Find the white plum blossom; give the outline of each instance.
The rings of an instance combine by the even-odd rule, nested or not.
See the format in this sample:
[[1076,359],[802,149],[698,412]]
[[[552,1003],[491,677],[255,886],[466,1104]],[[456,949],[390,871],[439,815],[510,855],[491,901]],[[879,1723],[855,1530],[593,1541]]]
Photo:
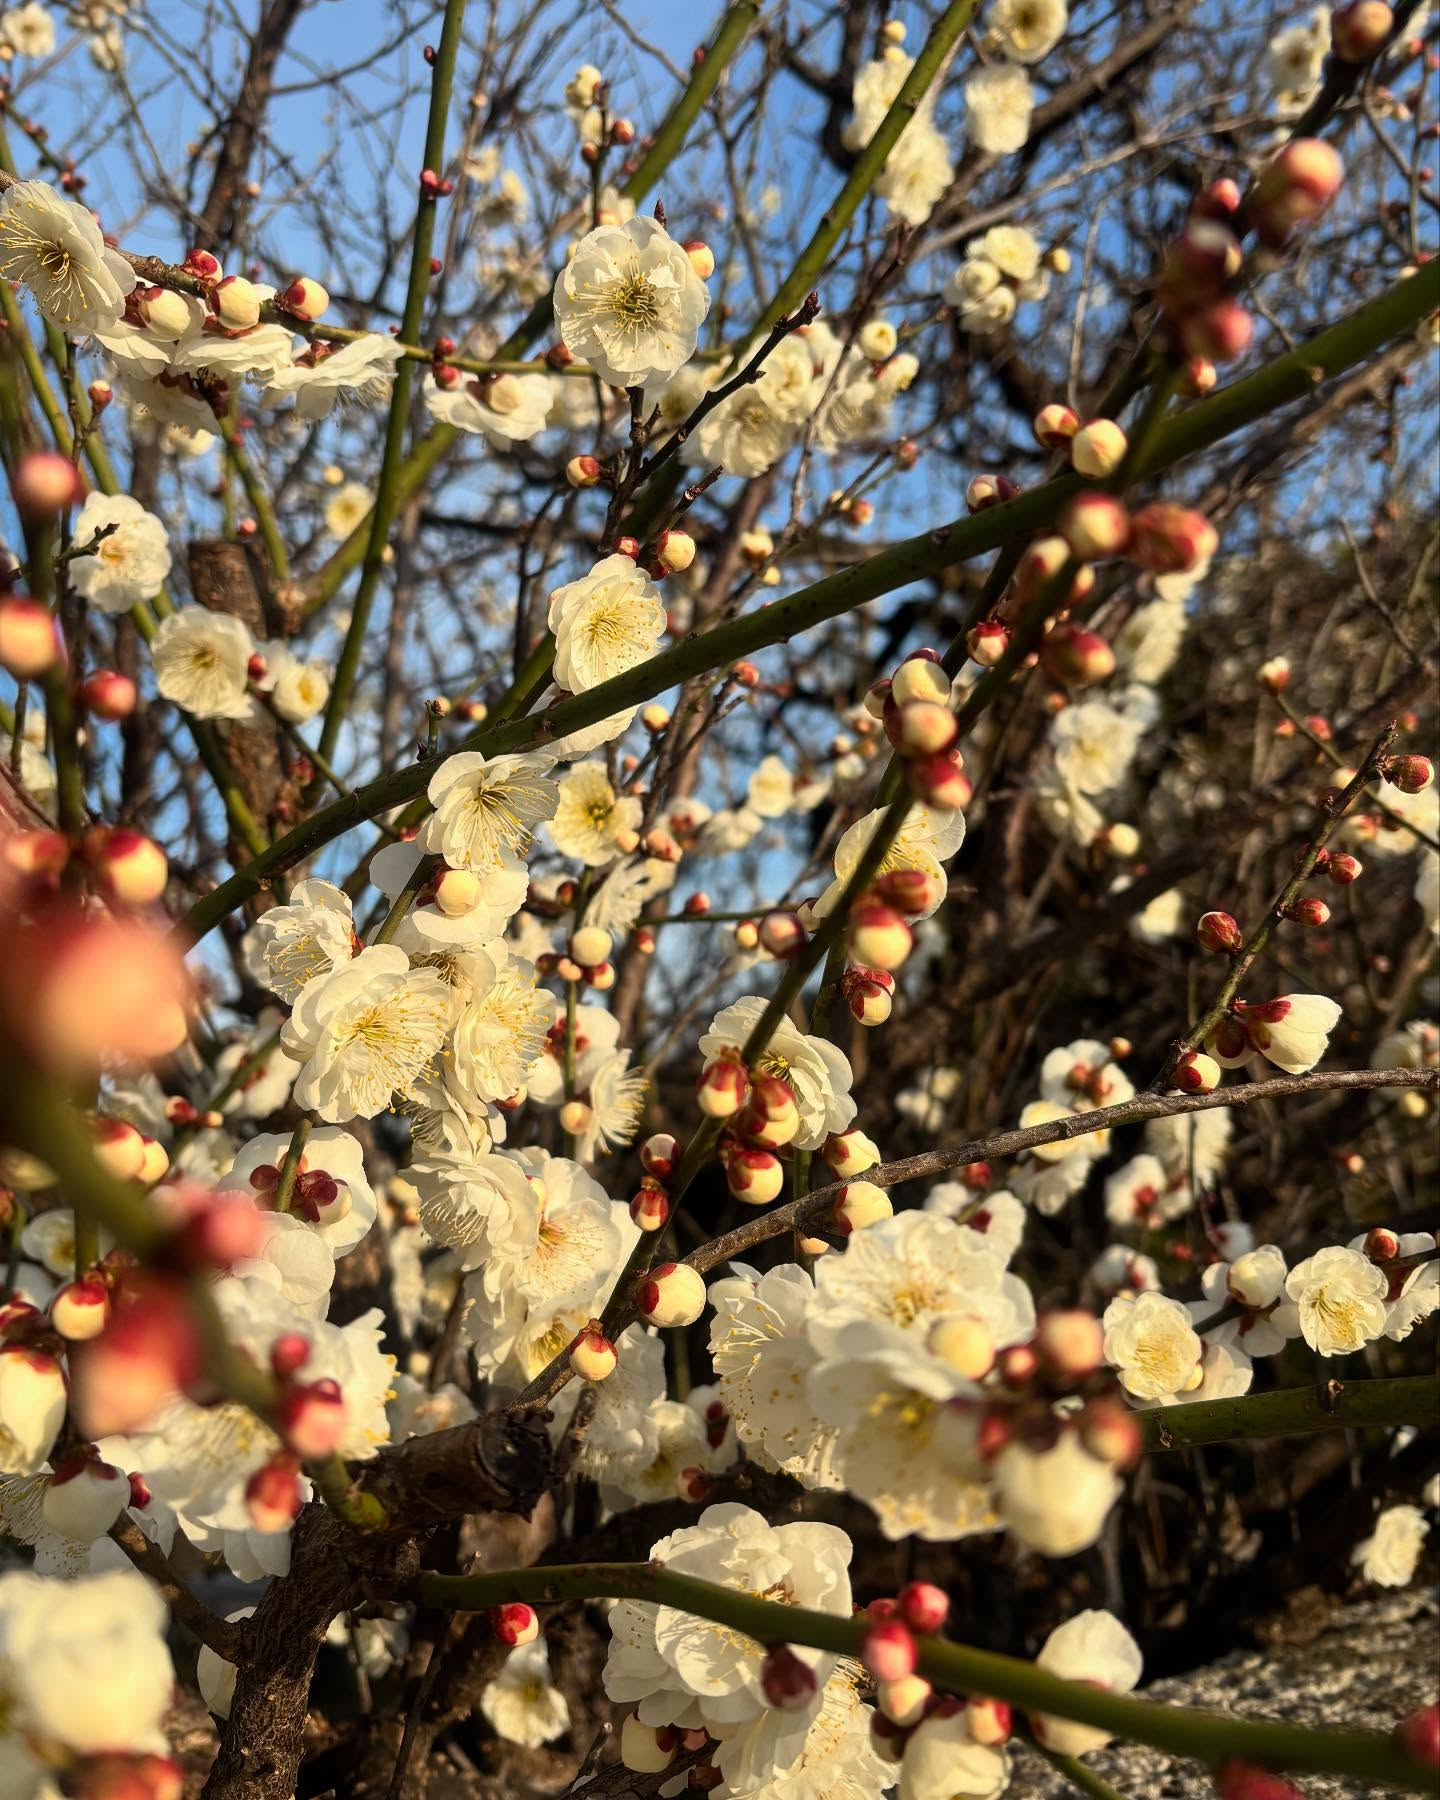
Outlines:
[[1068,24],[1067,0],[994,0],[986,15],[986,25],[1000,52],[1013,61],[1024,64],[1038,63],[1054,48],[1064,34]]
[[171,614],[160,625],[150,647],[159,693],[198,719],[245,721],[253,717],[256,706],[248,690],[249,662],[255,650],[249,633],[239,618],[193,605]]
[[1109,792],[1124,778],[1143,734],[1138,721],[1101,700],[1087,700],[1065,707],[1054,720],[1050,732],[1056,768],[1064,780],[1082,794],[1095,795]]
[[547,1646],[543,1637],[510,1650],[497,1675],[482,1689],[480,1710],[498,1737],[533,1749],[565,1733],[570,1723],[569,1705],[551,1679]]
[[[479,947],[501,936],[524,904],[529,883],[525,865],[515,857],[475,875],[479,887],[467,911],[447,911],[440,903],[434,879],[421,889],[392,940],[416,957],[443,956]],[[418,839],[384,844],[370,859],[368,878],[393,902],[407,887],[423,853]]]
[[1387,1508],[1377,1517],[1372,1535],[1356,1546],[1351,1557],[1352,1563],[1358,1564],[1365,1579],[1376,1585],[1386,1587],[1403,1587],[1412,1580],[1429,1526],[1422,1511],[1412,1504],[1399,1504]]
[[[557,809],[548,823],[549,834],[559,852],[589,867],[602,867],[615,861],[622,853],[620,840],[628,831],[632,835],[642,820],[643,806],[639,797],[617,794],[602,762],[586,762],[573,767],[560,779]],[[628,839],[633,849],[635,837]]]
[[39,0],[26,0],[25,4],[7,8],[0,20],[0,38],[16,55],[38,57],[51,55],[55,47],[54,19]]
[[554,307],[557,326],[568,351],[595,369],[602,380],[618,387],[643,386],[657,377],[671,377],[694,354],[700,327],[709,311],[710,295],[685,252],[656,221],[637,215],[623,224],[602,225],[581,240],[554,284]]
[[285,1052],[303,1065],[294,1089],[298,1102],[329,1123],[340,1123],[357,1116],[369,1118],[386,1109],[395,1093],[408,1097],[440,1048],[451,1016],[451,991],[442,977],[432,968],[411,969],[406,952],[389,943],[367,947],[346,964],[310,981],[299,995],[281,1033]]
[[[802,1123],[793,1141],[798,1150],[817,1150],[828,1136],[845,1130],[856,1116],[857,1106],[851,1095],[852,1068],[844,1054],[824,1039],[803,1034],[787,1019],[780,1019],[754,1064],[759,1072],[778,1076],[791,1086]],[[743,1046],[765,1010],[766,1002],[762,996],[745,996],[720,1011],[698,1043],[701,1055],[709,1060],[725,1049]]]
[[1027,1546],[1047,1556],[1061,1557],[1075,1554],[1097,1542],[1108,1513],[1123,1489],[1115,1470],[1088,1451],[1073,1432],[1063,1430],[1051,1449],[1035,1451],[1020,1443],[1011,1443],[1000,1452],[990,1471],[995,1508],[1006,1527]]
[[[338,1216],[311,1219],[302,1190],[292,1212],[336,1257],[344,1255],[363,1239],[378,1215],[378,1200],[365,1172],[362,1146],[351,1133],[336,1126],[313,1127],[302,1152],[301,1173],[329,1175],[339,1191],[338,1201],[327,1202],[326,1211]],[[219,1184],[221,1190],[236,1190],[256,1195],[262,1205],[273,1192],[267,1173],[279,1167],[291,1144],[289,1133],[256,1135],[238,1149],[231,1170]]]
[[1285,1281],[1285,1297],[1273,1316],[1274,1325],[1288,1336],[1301,1335],[1309,1347],[1321,1356],[1343,1355],[1361,1348],[1385,1333],[1387,1281],[1384,1272],[1358,1250],[1330,1245],[1304,1260],[1291,1270]]
[[612,554],[594,565],[588,574],[551,592],[547,622],[556,639],[555,677],[558,684],[572,693],[584,693],[645,661],[654,653],[666,623],[665,607],[655,584],[628,555]]
[[366,333],[351,342],[333,346],[312,345],[301,360],[268,372],[261,399],[272,404],[284,397],[293,395],[295,416],[308,422],[328,417],[338,401],[352,397],[364,403],[375,403],[385,398],[393,382],[395,365],[405,354],[396,339],[377,333]]
[[1193,1328],[1188,1307],[1159,1293],[1119,1293],[1103,1314],[1105,1360],[1117,1371],[1122,1388],[1134,1399],[1153,1404],[1163,1403],[1199,1384],[1202,1343]]
[[1327,1050],[1329,1035],[1341,1016],[1341,1006],[1323,995],[1287,994],[1247,1010],[1241,1015],[1252,1045],[1268,1060],[1288,1073],[1300,1074],[1311,1070]]
[[[1137,1686],[1143,1668],[1139,1647],[1127,1629],[1110,1612],[1096,1609],[1079,1613],[1051,1632],[1037,1659],[1037,1667],[1064,1679],[1088,1683],[1110,1692],[1125,1693]],[[1031,1714],[1031,1724],[1040,1743],[1061,1755],[1084,1756],[1110,1742],[1110,1733],[1054,1715]]]
[[1007,1748],[982,1745],[973,1737],[963,1710],[946,1715],[939,1714],[923,1719],[905,1743],[900,1773],[899,1800],[995,1800],[1007,1787],[1010,1777],[1010,1758]]
[[1013,63],[1000,61],[977,70],[964,84],[967,135],[979,150],[990,155],[1008,155],[1023,148],[1028,139],[1035,102],[1034,90],[1023,68]]
[[268,908],[246,932],[242,942],[248,974],[288,1004],[294,1002],[308,981],[346,965],[355,953],[356,941],[352,907],[348,896],[334,884],[317,878],[297,883],[286,903]]
[[558,787],[549,777],[550,759],[528,755],[505,755],[489,758],[477,752],[460,752],[443,760],[428,783],[427,796],[435,810],[425,829],[424,844],[429,853],[442,855],[450,865],[482,876],[497,868],[522,867],[536,826],[553,815],[558,801]]
[[534,967],[498,939],[461,955],[454,966],[461,980],[459,1005],[452,1031],[453,1054],[446,1062],[442,1077],[445,1088],[472,1112],[481,1112],[487,1102],[507,1099],[523,1087],[531,1068],[541,1058],[552,1017],[550,997],[538,988]]
[[891,151],[873,190],[885,203],[889,212],[913,228],[923,225],[953,180],[954,168],[945,139],[926,112],[915,115]]
[[73,527],[74,544],[88,545],[104,527],[114,527],[90,555],[76,557],[70,567],[70,581],[75,590],[102,611],[116,615],[157,594],[170,571],[172,562],[165,526],[129,495],[107,496],[97,491],[90,494]]
[[762,1275],[737,1262],[730,1276],[710,1283],[707,1298],[715,1313],[710,1332],[710,1349],[722,1399],[735,1424],[736,1435],[751,1455],[810,1486],[834,1487],[838,1481],[831,1464],[837,1433],[822,1425],[809,1398],[808,1378],[819,1357],[804,1327],[815,1297],[813,1277],[794,1265],[783,1265]]
[[94,217],[83,205],[69,199],[42,180],[20,181],[0,194],[0,275],[29,289],[43,315],[71,335],[83,336],[117,323],[138,277],[121,254],[107,247]]
[[497,450],[536,437],[547,425],[555,388],[546,375],[502,373],[493,377],[475,379],[447,388],[438,385],[432,375],[426,378],[424,392],[426,407],[432,417],[463,432],[485,436]]

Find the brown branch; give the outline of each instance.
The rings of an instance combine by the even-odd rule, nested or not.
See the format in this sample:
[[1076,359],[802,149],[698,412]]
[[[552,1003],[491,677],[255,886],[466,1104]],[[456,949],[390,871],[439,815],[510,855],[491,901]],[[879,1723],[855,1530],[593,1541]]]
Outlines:
[[253,37],[241,88],[227,122],[206,201],[195,224],[196,247],[213,251],[220,243],[233,241],[239,234],[245,208],[247,173],[271,90],[275,67],[304,0],[269,0]]
[[245,1634],[243,1628],[215,1615],[176,1577],[165,1555],[143,1532],[128,1512],[122,1512],[118,1521],[110,1530],[109,1536],[122,1549],[133,1565],[157,1587],[173,1615],[192,1635],[226,1661],[239,1663],[245,1654]]

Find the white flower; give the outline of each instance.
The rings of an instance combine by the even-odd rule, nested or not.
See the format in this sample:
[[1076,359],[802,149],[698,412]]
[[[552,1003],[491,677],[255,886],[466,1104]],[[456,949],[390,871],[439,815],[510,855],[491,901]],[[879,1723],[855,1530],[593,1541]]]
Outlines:
[[538,1239],[539,1199],[514,1158],[478,1149],[470,1154],[449,1154],[430,1148],[413,1161],[406,1174],[417,1192],[420,1225],[435,1242],[458,1252],[462,1268],[475,1267],[498,1253],[512,1258],[532,1252]]
[[451,866],[482,876],[497,868],[516,868],[527,857],[535,825],[552,816],[558,801],[558,787],[548,776],[550,760],[536,756],[510,755],[488,758],[477,752],[462,752],[444,759],[431,778],[426,793],[435,811],[424,832],[425,849],[443,855]]
[[171,1706],[175,1678],[165,1638],[169,1615],[157,1589],[137,1572],[126,1569],[68,1582],[43,1579],[28,1572],[0,1576],[0,1629],[5,1647],[6,1728],[81,1756],[110,1751],[169,1751],[160,1722]]
[[[477,876],[480,890],[470,911],[449,914],[439,905],[432,884],[428,884],[416,898],[393,940],[415,956],[444,955],[456,950],[473,949],[502,936],[513,917],[524,904],[529,883],[525,865],[516,858],[507,865],[497,865]],[[370,858],[368,877],[391,901],[397,898],[410,880],[423,853],[418,839],[386,844]]]
[[65,1380],[56,1358],[41,1350],[11,1344],[0,1350],[0,1471],[25,1475],[36,1472],[49,1457],[64,1418],[66,1402]]
[[1105,1208],[1107,1220],[1120,1228],[1171,1221],[1193,1208],[1194,1201],[1185,1184],[1172,1182],[1159,1158],[1149,1154],[1141,1154],[1107,1177],[1105,1184]]
[[665,627],[666,613],[657,587],[631,558],[616,553],[599,561],[586,576],[555,589],[550,596],[548,623],[556,638],[555,680],[572,693],[582,693],[642,663],[653,654]]
[[492,378],[471,380],[449,388],[439,387],[431,375],[426,378],[423,395],[430,416],[463,432],[485,436],[493,447],[503,450],[513,443],[531,440],[546,427],[554,396],[554,384],[545,374],[501,374]]
[[977,256],[986,260],[1005,276],[1018,284],[1033,280],[1040,268],[1040,246],[1032,233],[1020,226],[998,225],[989,229],[982,238],[966,245],[966,258]]
[[433,968],[411,969],[405,952],[388,943],[367,948],[345,965],[311,981],[300,994],[281,1034],[286,1052],[304,1065],[295,1085],[296,1102],[334,1124],[357,1116],[371,1118],[388,1106],[394,1093],[408,1096],[442,1044],[451,1012],[451,989]]
[[1049,1556],[1071,1556],[1097,1542],[1109,1511],[1123,1488],[1112,1467],[1090,1454],[1072,1432],[1064,1431],[1050,1450],[1036,1452],[1019,1443],[1009,1444],[997,1457],[991,1471],[995,1505],[1005,1525],[1027,1546]]
[[799,1757],[758,1786],[738,1788],[727,1782],[725,1792],[739,1800],[871,1800],[891,1783],[890,1771],[873,1749],[869,1725],[871,1710],[861,1702],[859,1689],[864,1678],[860,1665],[843,1658],[822,1689],[820,1709],[813,1719]]
[[1373,1534],[1355,1547],[1350,1561],[1360,1564],[1365,1579],[1377,1585],[1388,1587],[1403,1587],[1412,1579],[1429,1526],[1422,1511],[1410,1503],[1390,1507],[1381,1512],[1376,1520]]
[[627,1049],[602,1058],[591,1073],[583,1098],[590,1108],[590,1120],[576,1139],[576,1155],[583,1162],[590,1162],[633,1140],[639,1128],[649,1090],[649,1080],[644,1071],[631,1068],[632,1052]]
[[1309,92],[1318,84],[1325,59],[1330,47],[1330,25],[1328,8],[1316,8],[1308,23],[1297,23],[1276,33],[1267,46],[1265,67],[1267,80],[1281,102],[1280,113],[1285,116],[1302,110]]
[[[826,1137],[847,1128],[856,1115],[856,1104],[849,1093],[853,1075],[848,1059],[826,1040],[801,1033],[788,1018],[782,1018],[752,1063],[756,1071],[781,1077],[792,1089],[802,1124],[793,1142],[796,1149],[818,1150]],[[717,1014],[699,1044],[701,1055],[708,1060],[725,1048],[743,1046],[765,1010],[766,1002],[761,996],[745,996]]]
[[1319,1251],[1293,1268],[1285,1281],[1285,1298],[1273,1319],[1277,1327],[1288,1335],[1300,1334],[1313,1351],[1323,1356],[1341,1355],[1359,1349],[1385,1332],[1387,1282],[1383,1271],[1357,1250],[1332,1245]]
[[[797,1759],[822,1701],[818,1693],[809,1706],[790,1713],[769,1708],[760,1682],[764,1648],[747,1636],[669,1606],[622,1600],[610,1614],[612,1638],[603,1677],[606,1693],[617,1702],[637,1702],[642,1723],[703,1725],[723,1736],[714,1760],[733,1789],[745,1793]],[[854,1549],[840,1529],[815,1522],[771,1527],[758,1512],[739,1504],[708,1506],[695,1526],[681,1529],[653,1545],[650,1559],[672,1570],[788,1604],[848,1618],[851,1608],[848,1566]],[[793,1652],[810,1666],[822,1688],[836,1667],[835,1656],[796,1645]]]
[[570,1717],[567,1700],[550,1679],[549,1656],[543,1636],[510,1651],[497,1676],[482,1689],[480,1710],[499,1738],[531,1748],[537,1747],[563,1734],[568,1729]]
[[957,1180],[937,1183],[926,1197],[923,1210],[952,1220],[977,1239],[1003,1264],[1008,1264],[1022,1241],[1027,1210],[1011,1191],[999,1190],[978,1195]]
[[1268,1060],[1289,1073],[1300,1074],[1312,1069],[1325,1053],[1329,1035],[1342,1015],[1340,1005],[1322,995],[1288,994],[1247,1009],[1242,1015],[1251,1043]]
[[[1385,1335],[1393,1341],[1404,1341],[1418,1323],[1431,1316],[1440,1306],[1440,1263],[1432,1259],[1415,1266],[1405,1277],[1398,1295],[1387,1288],[1387,1322]],[[1436,1249],[1436,1239],[1432,1233],[1400,1233],[1398,1240],[1398,1257],[1405,1258]]]
[[1161,1286],[1158,1266],[1153,1258],[1119,1244],[1111,1244],[1096,1257],[1090,1268],[1090,1278],[1103,1295],[1110,1298],[1124,1288],[1139,1291],[1155,1290]]
[[55,48],[55,33],[53,19],[47,10],[35,0],[27,0],[26,4],[7,9],[0,21],[0,38],[18,55],[37,57],[49,55]]
[[401,1443],[413,1436],[425,1436],[469,1422],[476,1416],[476,1408],[455,1383],[442,1383],[432,1391],[414,1377],[406,1374],[397,1374],[393,1381],[394,1395],[387,1408],[392,1442]]
[[304,360],[268,372],[262,399],[270,404],[289,393],[295,396],[295,417],[314,422],[329,415],[339,398],[353,396],[365,403],[375,403],[388,394],[394,378],[394,367],[404,353],[396,340],[382,334],[370,333],[320,356],[320,345],[312,345]]
[[1178,657],[1188,623],[1185,607],[1182,600],[1161,597],[1137,609],[1115,637],[1114,646],[1120,666],[1131,681],[1142,684],[1157,684],[1169,671]]
[[1082,794],[1093,795],[1109,791],[1122,780],[1134,756],[1142,734],[1138,721],[1100,700],[1090,700],[1064,707],[1050,727],[1056,767],[1063,780]]
[[1053,49],[1065,32],[1068,22],[1066,0],[994,0],[985,19],[1003,55],[1021,64],[1036,64]]
[[1098,1040],[1082,1039],[1049,1052],[1042,1062],[1040,1074],[1042,1096],[1047,1100],[1083,1109],[1121,1104],[1135,1097],[1133,1084],[1111,1057],[1108,1046]]
[[365,484],[353,481],[342,484],[327,500],[322,516],[326,532],[335,539],[345,540],[370,514],[374,504],[374,495]]
[[161,623],[150,646],[159,693],[199,719],[249,720],[254,714],[254,702],[247,690],[249,660],[255,651],[249,632],[238,618],[194,606],[173,613]]
[[1028,138],[1035,99],[1031,83],[1022,68],[1013,63],[999,62],[980,69],[965,82],[966,128],[969,137],[979,150],[988,154],[1007,155],[1023,148]]
[[1105,1360],[1118,1371],[1120,1383],[1131,1397],[1152,1402],[1163,1402],[1197,1384],[1202,1377],[1199,1368],[1202,1345],[1194,1330],[1188,1309],[1181,1303],[1154,1292],[1116,1295],[1103,1315]]
[[[219,1719],[227,1719],[233,1702],[238,1676],[237,1665],[223,1659],[207,1646],[202,1645],[198,1652],[196,1666],[196,1683],[206,1708]],[[253,1616],[256,1608],[251,1606],[226,1614],[227,1622],[238,1623]]]
[[781,758],[772,754],[762,759],[750,776],[747,787],[746,803],[749,809],[764,819],[775,819],[781,817],[794,806],[795,784],[792,772]]
[[[1143,1667],[1140,1649],[1127,1629],[1108,1611],[1090,1610],[1080,1613],[1052,1631],[1037,1659],[1037,1666],[1051,1674],[1118,1693],[1130,1692],[1138,1684]],[[1109,1743],[1111,1733],[1056,1716],[1032,1713],[1031,1720],[1037,1738],[1050,1750],[1066,1756],[1083,1756]]]
[[214,1073],[222,1083],[258,1057],[258,1062],[220,1105],[227,1118],[263,1120],[278,1110],[289,1098],[299,1066],[276,1042],[261,1056],[262,1049],[274,1036],[274,1028],[280,1022],[277,1010],[265,1009],[254,1029],[221,1050],[215,1060]]
[[530,1069],[542,1055],[553,1016],[551,997],[538,988],[534,966],[513,953],[502,940],[493,940],[481,950],[469,951],[457,959],[456,968],[468,986],[453,1027],[452,1053],[444,1072],[444,1085],[472,1111],[481,1112],[487,1102],[506,1099],[523,1087]]
[[619,387],[642,386],[656,376],[669,377],[690,360],[710,304],[709,292],[694,270],[686,253],[655,220],[637,216],[620,225],[602,225],[582,239],[554,284],[554,310],[562,341],[576,358],[593,366],[602,380]]
[[576,764],[558,783],[559,802],[549,824],[549,834],[559,852],[589,867],[601,867],[614,861],[622,852],[616,837],[636,830],[644,813],[639,797],[617,795],[602,762]]
[[0,276],[28,287],[43,315],[73,335],[84,336],[119,320],[126,298],[138,281],[135,272],[120,254],[107,247],[92,213],[40,180],[22,181],[0,194]]
[[310,980],[349,963],[357,948],[350,897],[333,884],[316,878],[295,884],[288,903],[271,907],[247,930],[241,943],[248,975],[290,1004]]
[[1008,1750],[978,1744],[971,1734],[963,1711],[924,1719],[905,1742],[898,1800],[995,1800],[1009,1784],[1010,1762]]
[[1217,1108],[1189,1114],[1162,1115],[1148,1122],[1145,1129],[1146,1147],[1159,1157],[1170,1177],[1188,1177],[1193,1168],[1194,1180],[1202,1186],[1212,1182],[1220,1173],[1233,1129],[1233,1121],[1229,1108]]
[[877,196],[885,200],[889,212],[914,228],[924,223],[949,186],[954,172],[946,141],[927,114],[921,113],[912,119],[888,155],[885,167],[873,188]]
[[70,566],[70,580],[76,591],[105,613],[118,614],[156,594],[169,573],[172,561],[164,524],[127,495],[107,496],[94,490],[88,497],[73,528],[73,540],[78,546],[90,542],[103,526],[117,527],[97,545],[93,554],[76,558]]
[[[365,1174],[362,1146],[351,1133],[337,1127],[322,1126],[312,1129],[301,1156],[301,1173],[329,1175],[348,1204],[343,1211],[331,1201],[329,1209],[341,1214],[323,1223],[311,1217],[301,1192],[292,1203],[292,1217],[301,1222],[337,1257],[344,1255],[363,1239],[378,1215],[378,1200]],[[237,1190],[257,1195],[263,1205],[274,1191],[264,1175],[259,1181],[251,1180],[256,1172],[278,1169],[291,1144],[289,1133],[254,1136],[238,1149],[232,1168],[219,1184],[221,1191]]]
[[[919,916],[928,917],[940,906],[948,889],[948,880],[942,863],[958,851],[965,836],[965,820],[959,811],[943,813],[922,803],[912,803],[899,830],[880,862],[876,877],[898,870],[921,870],[938,883],[938,897],[934,905]],[[826,917],[860,862],[884,815],[884,809],[876,809],[859,819],[843,833],[836,846],[834,861],[835,879],[816,905],[817,917]]]
[[807,1486],[835,1486],[837,1479],[830,1465],[836,1434],[822,1425],[809,1399],[808,1377],[818,1358],[804,1325],[815,1295],[812,1277],[794,1265],[783,1265],[762,1275],[736,1263],[733,1275],[711,1283],[707,1297],[715,1313],[710,1332],[710,1351],[724,1403],[734,1421],[737,1438],[764,1463],[789,1473]]
[[[914,65],[914,59],[896,49],[860,67],[852,85],[852,118],[845,128],[844,139],[847,148],[858,151],[868,144],[898,96]],[[933,103],[927,98],[922,107]]]
[[801,423],[774,410],[762,388],[748,384],[726,398],[704,419],[694,437],[691,460],[708,465],[721,465],[727,473],[750,480],[766,472],[800,439]]

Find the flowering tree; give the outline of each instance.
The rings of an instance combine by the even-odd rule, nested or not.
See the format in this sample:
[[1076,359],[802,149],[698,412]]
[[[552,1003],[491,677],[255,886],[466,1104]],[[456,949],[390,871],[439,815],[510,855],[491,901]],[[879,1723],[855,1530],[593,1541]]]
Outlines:
[[1293,1795],[1292,1774],[1433,1790],[1440,1708],[1325,1730],[1136,1698],[1149,1651],[1225,1639],[1239,1601],[1314,1578],[1271,1528],[1298,1525],[1330,1583],[1411,1581],[1437,1501],[1435,1092],[1440,1088],[1434,479],[1434,38],[1414,0],[1291,17],[1214,0],[934,0],[906,11],[737,0],[675,59],[675,19],[554,5],[326,8],[266,0],[253,27],[221,7],[29,2],[0,10],[0,435],[14,548],[1,558],[0,1169],[10,1248],[0,1323],[0,1525],[18,1553],[0,1583],[0,1767],[13,1794],[96,1800],[716,1792],[740,1800],[985,1800],[1038,1757],[1089,1794],[1112,1791],[1083,1760],[1118,1736],[1206,1765],[1229,1800]]

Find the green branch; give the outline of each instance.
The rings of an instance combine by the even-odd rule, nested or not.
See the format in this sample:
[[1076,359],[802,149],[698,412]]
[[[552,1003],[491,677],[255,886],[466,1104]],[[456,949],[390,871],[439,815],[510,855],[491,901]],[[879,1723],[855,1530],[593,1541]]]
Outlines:
[[1213,1444],[1305,1435],[1331,1429],[1387,1428],[1409,1425],[1428,1430],[1440,1425],[1440,1387],[1430,1375],[1345,1383],[1334,1381],[1311,1388],[1288,1389],[1216,1400],[1177,1404],[1137,1413],[1147,1451],[1179,1450]]
[[[919,1638],[919,1672],[946,1691],[994,1696],[1032,1713],[1056,1714],[1209,1766],[1238,1757],[1272,1768],[1356,1777],[1376,1785],[1423,1793],[1433,1786],[1433,1777],[1388,1735],[1369,1731],[1323,1731],[1307,1725],[1182,1709],[1063,1679],[1027,1661],[931,1637]],[[766,1645],[801,1644],[839,1655],[857,1657],[868,1621],[791,1607],[649,1564],[599,1563],[542,1567],[466,1576],[421,1575],[412,1590],[419,1603],[452,1611],[477,1611],[502,1602],[552,1603],[603,1598],[631,1598],[665,1605],[725,1626]]]
[[[790,638],[868,602],[1051,524],[1072,495],[1088,484],[1073,476],[1048,483],[1004,504],[903,541],[878,555],[700,635],[691,635],[666,652],[545,713],[547,736],[557,738],[649,700],[686,680]],[[1396,336],[1412,330],[1440,304],[1440,260],[1435,260],[1370,304],[1263,368],[1164,422],[1147,457],[1145,473],[1152,474],[1209,447],[1291,400],[1312,392],[1317,379],[1344,373]],[[312,815],[192,907],[184,928],[197,938],[258,890],[268,875],[296,864],[358,823],[412,800],[423,791],[436,765],[430,761],[393,770]],[[521,748],[534,739],[536,721],[524,719],[479,729],[453,747],[493,755]]]

